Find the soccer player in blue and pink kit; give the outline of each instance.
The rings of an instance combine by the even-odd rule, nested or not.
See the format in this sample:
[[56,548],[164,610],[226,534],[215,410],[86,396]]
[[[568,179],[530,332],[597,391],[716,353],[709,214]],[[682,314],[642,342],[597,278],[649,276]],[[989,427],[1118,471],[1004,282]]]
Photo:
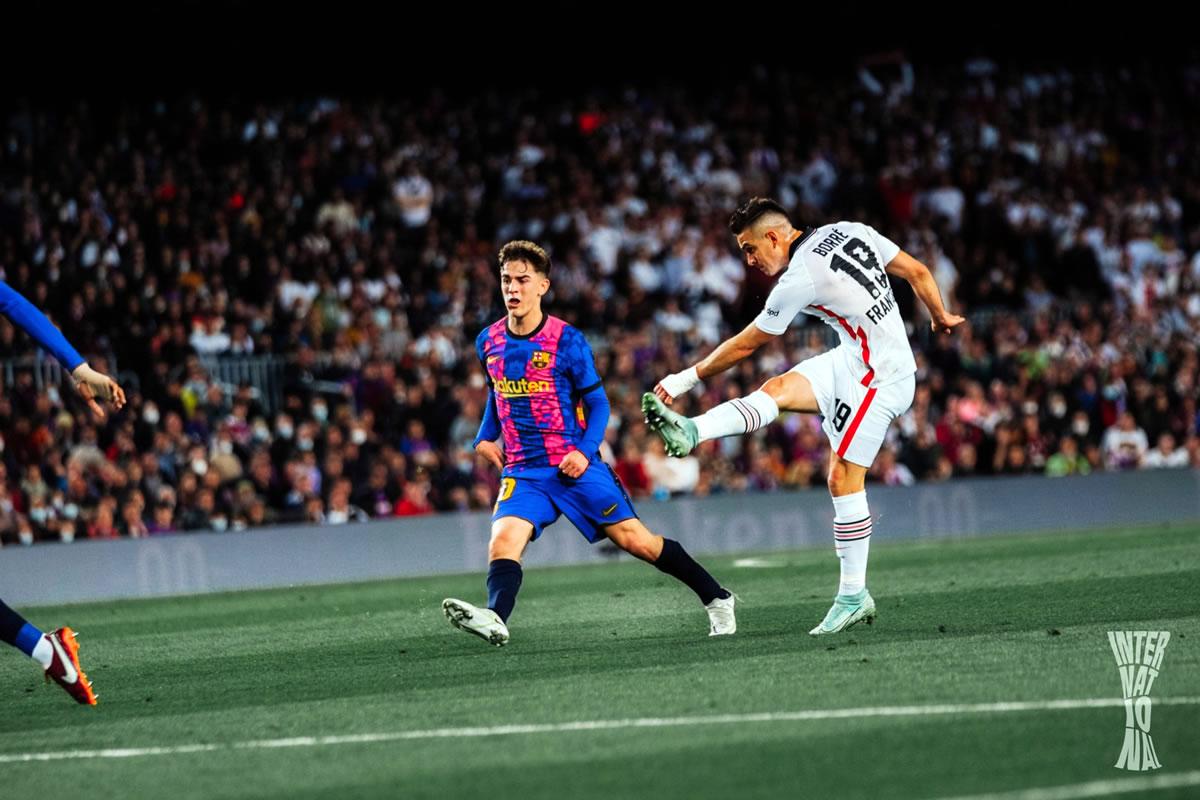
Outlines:
[[[4,282],[0,280],[0,312],[24,330],[71,372],[78,392],[99,420],[106,415],[97,400],[107,400],[118,410],[125,404],[125,395],[120,386],[108,376],[93,369],[47,318],[25,298]],[[48,680],[52,679],[81,704],[96,705],[96,695],[79,662],[75,633],[67,626],[45,634],[0,600],[0,639],[22,651],[40,664]]]
[[[580,330],[542,311],[541,300],[550,287],[550,259],[544,250],[533,242],[517,241],[507,243],[499,252],[501,287],[508,315],[482,331],[475,343],[491,391],[474,449],[503,472],[489,543],[488,604],[484,609],[450,597],[442,605],[451,624],[499,646],[510,639],[507,625],[522,579],[521,557],[527,545],[541,535],[543,529],[564,514],[591,543],[608,538],[624,550],[683,582],[696,593],[710,617],[710,636],[735,633],[734,598],[675,541],[653,533],[641,522],[617,477],[597,456],[611,410],[589,346]],[[503,452],[495,440],[503,440]]]

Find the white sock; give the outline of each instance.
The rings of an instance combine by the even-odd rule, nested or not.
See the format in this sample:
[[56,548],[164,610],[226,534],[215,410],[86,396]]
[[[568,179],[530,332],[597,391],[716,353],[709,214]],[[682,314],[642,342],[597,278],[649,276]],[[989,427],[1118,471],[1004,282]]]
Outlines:
[[832,498],[835,510],[834,526],[835,548],[841,567],[839,594],[854,594],[865,588],[865,582],[872,523],[865,490],[848,495]]
[[48,669],[52,663],[53,651],[52,646],[47,636],[44,634],[35,646],[31,655],[33,659],[40,663],[43,669]]
[[773,398],[762,390],[758,390],[743,398],[739,398],[722,403],[704,414],[694,418],[701,442],[733,435],[743,435],[765,427],[779,416],[779,408]]

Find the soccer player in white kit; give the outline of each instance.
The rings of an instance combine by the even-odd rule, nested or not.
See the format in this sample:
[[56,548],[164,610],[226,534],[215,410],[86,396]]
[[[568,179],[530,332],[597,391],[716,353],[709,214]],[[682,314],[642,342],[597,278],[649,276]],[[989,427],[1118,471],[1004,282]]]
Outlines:
[[[845,221],[798,231],[782,206],[767,198],[753,198],[734,213],[729,224],[748,265],[778,279],[757,319],[694,366],[664,378],[641,401],[650,427],[662,438],[670,455],[681,458],[705,440],[751,433],[771,423],[782,410],[819,414],[832,449],[827,482],[833,500],[835,549],[841,565],[840,589],[826,618],[809,632],[814,636],[839,632],[864,619],[869,625],[877,611],[865,584],[872,521],[866,497],[865,476],[884,440],[889,423],[908,409],[914,397],[916,365],[887,275],[905,278],[929,311],[934,332],[949,332],[965,320],[946,310],[930,269],[866,224]],[[842,344],[766,381],[757,392],[723,403],[698,417],[686,418],[667,407],[705,378],[724,372],[785,331],[799,312],[815,316],[835,328]]]

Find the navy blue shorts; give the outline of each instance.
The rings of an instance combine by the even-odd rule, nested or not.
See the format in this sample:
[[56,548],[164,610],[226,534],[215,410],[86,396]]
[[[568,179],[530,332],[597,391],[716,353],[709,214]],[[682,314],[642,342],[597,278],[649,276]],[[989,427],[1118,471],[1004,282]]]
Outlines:
[[563,474],[555,467],[534,468],[503,477],[492,520],[510,516],[524,519],[533,525],[533,539],[537,540],[545,526],[551,525],[563,514],[592,544],[606,538],[604,527],[637,516],[628,494],[611,468],[596,458],[579,478],[573,479]]

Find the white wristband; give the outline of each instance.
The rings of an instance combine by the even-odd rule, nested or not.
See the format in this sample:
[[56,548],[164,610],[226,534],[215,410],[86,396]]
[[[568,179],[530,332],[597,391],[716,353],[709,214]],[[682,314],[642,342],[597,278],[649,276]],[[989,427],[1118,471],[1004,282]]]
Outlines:
[[672,399],[686,393],[700,383],[697,368],[693,366],[681,372],[672,374],[659,381],[662,387]]

